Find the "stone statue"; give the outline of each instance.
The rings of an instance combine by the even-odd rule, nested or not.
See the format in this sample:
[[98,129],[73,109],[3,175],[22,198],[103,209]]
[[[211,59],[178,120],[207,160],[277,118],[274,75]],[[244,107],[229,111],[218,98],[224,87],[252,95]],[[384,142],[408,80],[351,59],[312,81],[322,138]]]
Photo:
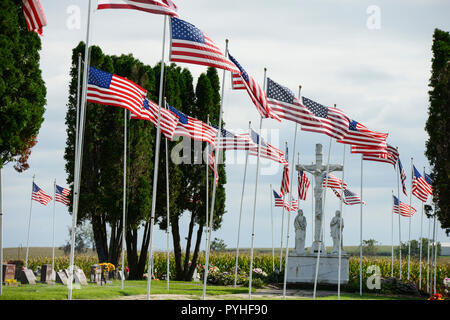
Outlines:
[[304,254],[305,252],[305,248],[306,230],[307,224],[305,216],[303,216],[303,212],[300,208],[296,217],[294,221],[295,233],[295,252],[298,254]]
[[339,210],[337,210],[334,217],[333,218],[330,223],[331,235],[331,236],[333,240],[333,248],[331,252],[333,254],[339,254],[339,244],[341,247],[341,254],[345,253],[344,252],[343,249],[343,245],[342,236],[344,225],[343,219]]

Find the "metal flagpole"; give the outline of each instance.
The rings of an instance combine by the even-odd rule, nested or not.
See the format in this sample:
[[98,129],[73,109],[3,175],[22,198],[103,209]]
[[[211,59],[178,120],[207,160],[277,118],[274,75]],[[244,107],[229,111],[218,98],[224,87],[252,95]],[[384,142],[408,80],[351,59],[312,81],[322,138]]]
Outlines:
[[[401,245],[402,247],[401,238],[401,216],[399,212],[398,216],[399,228],[399,278],[401,281],[402,277],[402,264]],[[400,170],[399,165],[397,165],[397,199],[398,197],[399,206],[400,208],[400,188],[399,177],[401,173]]]
[[53,204],[54,202],[53,210],[53,214],[52,239],[52,272],[54,272],[54,268],[55,250],[55,216],[56,198],[56,179],[54,179],[54,191]]
[[169,139],[165,138],[165,145],[166,167],[166,208],[167,206],[166,212],[167,216],[166,217],[167,222],[166,226],[167,246],[167,259],[166,268],[167,266],[166,274],[167,286],[167,290],[169,290],[170,282],[170,231],[169,227],[170,223],[170,199],[169,178],[169,166],[168,145],[168,140]]
[[[293,183],[293,174],[295,170],[295,157],[296,143],[298,123],[297,122],[295,123],[294,140],[292,156],[292,160],[291,175],[289,183],[290,184],[289,189],[289,209],[292,205],[292,199],[293,189],[292,191]],[[283,288],[283,300],[287,299],[286,298],[286,287],[287,281],[288,263],[289,243],[290,215],[290,208],[288,213],[287,234],[286,246],[285,261],[284,281]],[[300,102],[301,100],[301,85],[299,85],[298,98]],[[300,202],[299,198],[297,202]]]
[[394,271],[394,202],[393,193],[394,191],[392,189],[392,205],[391,224],[391,237],[392,241],[391,254],[391,277],[393,277]]
[[[147,290],[147,300],[150,300],[151,282],[152,275],[151,264],[153,257],[153,231],[155,216],[156,200],[156,196],[158,175],[159,157],[161,134],[160,123],[161,113],[161,109],[163,105],[163,90],[164,78],[165,56],[165,45],[167,17],[168,16],[164,15],[163,35],[161,67],[160,75],[159,96],[158,104],[159,104],[158,112],[156,144],[155,149],[154,173],[152,193],[152,206],[150,226],[150,232],[149,255],[148,273]],[[165,98],[164,100],[164,107],[165,105]]]
[[[221,137],[222,121],[223,101],[224,95],[225,77],[226,73],[224,68],[223,73],[222,81],[221,100],[219,114],[218,132],[216,144],[214,148],[215,154],[215,167],[213,179],[213,187],[210,213],[209,224],[209,230],[207,236],[208,238],[206,251],[205,256],[205,269],[203,282],[203,286],[202,299],[205,300],[206,292],[206,285],[208,273],[209,263],[209,254],[211,239],[212,227],[214,212],[216,185],[215,179],[218,174],[218,168],[219,164],[218,162],[219,150],[217,147],[217,143],[220,142]],[[228,54],[228,39],[226,39],[226,43],[225,56],[229,55]]]
[[68,300],[72,300],[72,287],[73,277],[74,261],[75,239],[79,199],[80,181],[81,177],[82,161],[83,137],[84,129],[87,92],[87,85],[89,68],[89,40],[90,34],[91,12],[91,0],[89,0],[88,7],[87,29],[86,33],[85,54],[85,59],[83,71],[83,89],[78,132],[77,131],[78,142],[76,146],[75,155],[76,158],[75,163],[73,203],[72,223],[71,246],[68,284]]
[[271,220],[271,224],[272,242],[272,271],[276,270],[275,269],[275,265],[274,250],[274,232],[273,213],[273,208],[274,204],[272,199],[273,199],[272,183],[271,185],[270,183],[270,206]]
[[[341,248],[343,243],[342,240],[342,220],[339,223],[339,250],[338,271],[338,300],[340,300],[340,292],[341,272],[341,262],[342,248]],[[340,209],[341,215],[341,219],[344,219],[343,218],[343,200],[345,195],[344,192],[344,187],[343,182],[344,184],[345,170],[345,156],[346,146],[344,143],[343,158],[343,166],[342,177],[341,194]]]
[[[248,161],[249,154],[249,150],[247,150],[246,153],[245,165],[243,181],[241,197],[240,209],[239,216],[238,227],[238,231],[236,249],[235,270],[234,288],[236,288],[237,282],[238,262],[239,252],[240,234],[241,222],[243,203],[245,187],[246,178]],[[249,120],[249,131],[251,126],[251,122]],[[273,196],[271,194],[271,200]],[[272,239],[273,237],[273,231],[272,233]]]
[[[421,214],[421,218],[420,235],[419,254],[419,290],[421,290],[422,280],[422,251],[423,233],[423,220],[424,206],[424,202],[422,202],[421,208],[422,206]],[[425,178],[425,166],[423,172]]]
[[[315,181],[314,176],[311,180],[311,216],[312,218],[311,223],[311,227],[312,233],[311,231],[312,240],[311,244],[312,243],[314,242],[314,226],[315,222],[314,215],[314,179]],[[312,250],[312,246],[311,248],[311,252],[309,253],[313,253]],[[313,162],[312,163],[313,165]]]
[[[207,154],[206,159],[206,213],[205,232],[206,236],[205,237],[205,252],[206,254],[208,238],[207,236],[209,227],[209,145],[207,142],[206,147]],[[209,125],[209,114],[207,117],[208,123]],[[213,181],[215,181],[214,178]]]
[[122,230],[122,263],[121,267],[123,275],[121,279],[121,289],[124,290],[124,277],[125,279],[124,263],[126,247],[125,243],[126,223],[126,190],[127,186],[126,182],[127,170],[127,121],[128,116],[127,109],[124,109],[124,157],[123,190],[123,208],[122,225],[123,223]]
[[3,241],[3,217],[2,198],[2,179],[1,172],[2,168],[0,165],[0,264],[2,265],[0,268],[0,296],[2,295],[3,291]]
[[360,214],[360,296],[362,296],[362,260],[363,256],[362,249],[362,245],[363,241],[362,237],[363,217],[363,206],[362,202],[363,200],[363,154],[361,154],[361,183],[360,187],[361,195]]
[[436,240],[437,239],[436,222],[436,212],[434,216],[433,235],[434,253],[434,265],[433,284],[433,294],[437,293],[436,292],[436,280],[437,258],[437,254],[438,248]]
[[431,292],[429,284],[430,282],[430,248],[431,230],[431,220],[428,216],[427,218],[428,220],[428,229],[427,248],[427,291],[429,294],[430,290]]
[[[283,243],[283,239],[284,223],[284,219],[285,213],[284,209],[285,209],[284,205],[285,201],[285,194],[283,194],[282,201],[283,199],[282,214],[281,232],[281,236],[280,253],[280,273],[282,268],[282,263]],[[287,151],[287,142],[285,142],[285,145]]]
[[31,224],[32,202],[33,204],[32,198],[35,175],[33,175],[31,192],[30,203],[30,209],[28,225],[27,240],[26,258],[25,263],[25,267],[26,269],[28,268],[28,264],[29,246],[29,240]]
[[413,157],[411,157],[411,185],[410,196],[410,200],[409,207],[410,205],[409,212],[409,222],[408,241],[408,272],[407,279],[409,282],[410,276],[410,266],[411,246],[411,211],[412,191],[412,183],[413,179],[412,178],[414,174],[413,167]]
[[330,137],[329,149],[328,152],[327,167],[325,179],[325,188],[323,188],[322,192],[323,196],[322,201],[322,219],[320,228],[320,232],[319,241],[321,242],[318,249],[316,261],[315,276],[314,284],[313,297],[314,301],[316,299],[317,287],[318,276],[319,270],[320,254],[322,250],[322,246],[324,250],[324,254],[326,255],[326,247],[325,247],[323,239],[325,215],[325,200],[327,192],[326,193],[328,186],[328,178],[330,158],[332,141],[332,138]]

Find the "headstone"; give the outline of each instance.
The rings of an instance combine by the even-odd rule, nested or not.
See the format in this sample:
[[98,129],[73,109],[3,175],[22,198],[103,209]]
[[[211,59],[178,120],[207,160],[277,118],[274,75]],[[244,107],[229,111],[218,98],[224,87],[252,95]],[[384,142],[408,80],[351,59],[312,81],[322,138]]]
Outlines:
[[74,275],[75,283],[79,283],[81,285],[88,285],[86,277],[82,269],[77,269],[74,271]]
[[53,283],[52,276],[53,269],[51,264],[43,264],[41,268],[41,282],[48,283]]
[[56,282],[65,285],[69,284],[68,283],[68,279],[66,273],[62,270],[61,270],[56,273]]
[[34,275],[32,270],[28,269],[25,269],[21,271],[20,278],[21,284],[30,284],[35,285],[36,283],[36,279]]
[[124,275],[122,270],[120,270],[116,272],[118,280],[120,280],[124,279]]
[[91,266],[90,275],[90,282],[94,283],[101,284],[101,278],[102,274],[101,271],[101,267],[97,264],[95,264]]
[[3,264],[2,267],[3,268],[2,273],[3,277],[2,282],[6,282],[6,280],[14,279],[15,277],[15,265],[13,264]]
[[24,265],[24,261],[22,260],[11,260],[7,262],[9,263],[7,264],[14,264],[15,266],[15,276],[14,278],[18,280],[20,279],[20,275],[22,270],[22,268]]
[[192,280],[195,282],[200,282],[200,275],[198,274],[197,269],[194,269],[194,274],[193,272]]

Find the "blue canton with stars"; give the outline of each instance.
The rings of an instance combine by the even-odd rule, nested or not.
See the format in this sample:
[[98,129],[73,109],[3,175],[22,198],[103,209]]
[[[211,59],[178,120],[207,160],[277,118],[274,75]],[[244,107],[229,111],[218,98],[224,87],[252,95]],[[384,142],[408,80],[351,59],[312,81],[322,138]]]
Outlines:
[[273,190],[274,196],[274,198],[278,199],[282,199],[281,198],[276,191]]
[[240,65],[238,61],[228,53],[228,55],[230,59],[239,69],[241,71],[241,75],[246,82],[248,83],[249,81],[249,77],[247,73],[244,68]]
[[175,39],[191,41],[200,43],[205,44],[205,38],[203,32],[197,28],[193,25],[183,20],[176,18],[171,17],[171,22],[172,38]]
[[[252,128],[251,131],[250,136],[252,140],[255,144],[257,144],[259,143],[259,136]],[[267,147],[267,145],[264,140],[265,139],[261,138],[261,146],[266,147]]]
[[41,190],[34,182],[33,185],[33,192],[39,192]]
[[327,119],[328,117],[328,108],[307,98],[306,97],[302,97],[303,101],[303,103],[315,116]]
[[295,101],[295,96],[293,92],[289,89],[280,85],[269,78],[267,78],[267,97],[270,98],[283,102],[291,104]]
[[349,130],[359,132],[359,129],[358,131],[357,126],[358,122],[354,120],[352,120],[349,124]]
[[[226,138],[234,138],[235,136],[234,134],[230,132],[223,128],[221,128],[221,137]],[[218,130],[218,126],[213,124],[211,126],[217,130]]]
[[424,176],[425,179],[427,183],[431,186],[433,183],[433,181],[429,175],[425,173]]
[[88,84],[91,84],[99,87],[108,89],[110,86],[113,75],[113,74],[103,71],[100,70],[93,67],[90,67]]
[[144,109],[149,110],[149,103],[148,98],[145,98],[143,102],[143,105]]
[[179,118],[179,122],[183,124],[188,124],[188,118],[185,114],[173,107],[169,105],[168,106],[170,111],[171,111],[176,114]]

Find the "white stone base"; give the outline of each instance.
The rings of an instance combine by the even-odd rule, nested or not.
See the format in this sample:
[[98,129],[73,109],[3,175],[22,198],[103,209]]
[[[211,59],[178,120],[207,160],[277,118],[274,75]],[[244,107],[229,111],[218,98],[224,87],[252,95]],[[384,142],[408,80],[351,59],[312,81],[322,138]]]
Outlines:
[[[317,254],[309,254],[299,255],[294,252],[289,254],[288,262],[287,281],[289,283],[301,283],[314,284],[317,258]],[[320,284],[338,284],[338,267],[339,255],[329,255],[321,255],[319,262],[319,271],[317,283]],[[341,255],[341,268],[340,281],[341,285],[349,282],[349,255]]]

